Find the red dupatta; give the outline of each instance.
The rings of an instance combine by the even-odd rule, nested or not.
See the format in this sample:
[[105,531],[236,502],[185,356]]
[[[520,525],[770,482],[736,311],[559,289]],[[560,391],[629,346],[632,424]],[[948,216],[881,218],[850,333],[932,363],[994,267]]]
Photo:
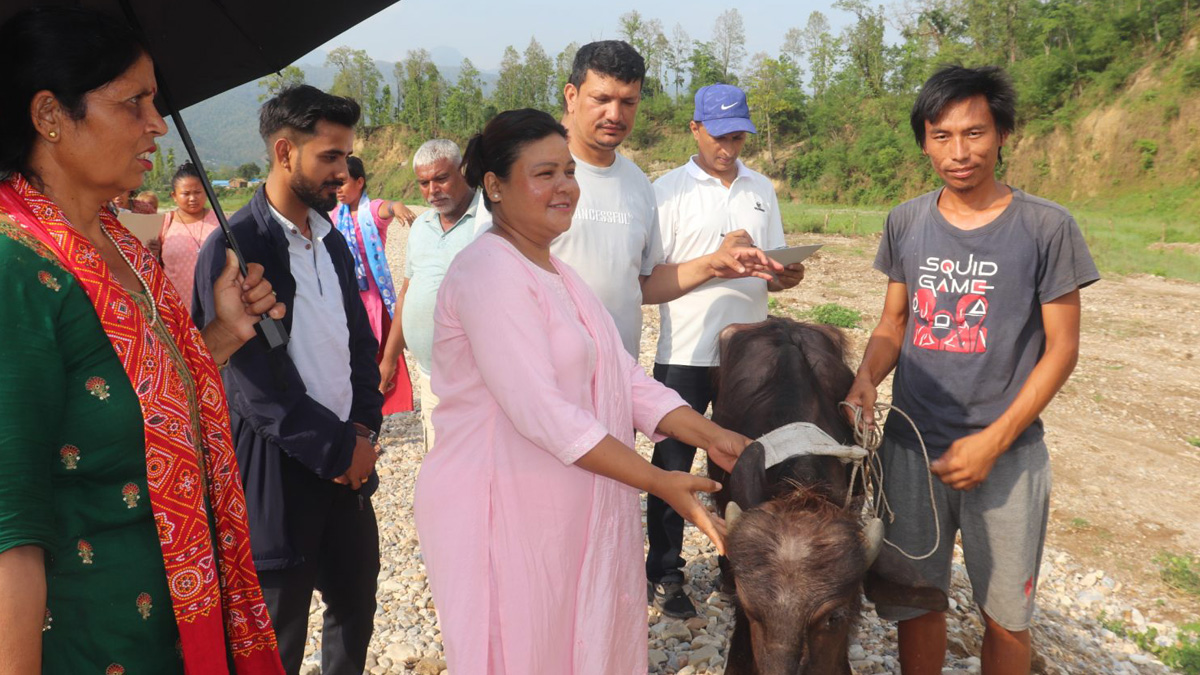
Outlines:
[[[283,675],[274,633],[252,561],[244,497],[232,442],[224,387],[210,354],[174,290],[150,253],[107,211],[100,212],[102,228],[147,286],[165,330],[171,335],[194,380],[202,439],[194,439],[191,406],[184,385],[172,364],[171,352],[150,327],[150,318],[129,309],[137,306],[119,283],[90,241],[69,224],[62,210],[17,174],[0,183],[0,206],[23,229],[50,249],[85,291],[139,399],[143,415],[147,480],[187,675],[226,673],[231,660],[238,675]],[[203,492],[204,486],[214,513],[216,536],[212,537]]]

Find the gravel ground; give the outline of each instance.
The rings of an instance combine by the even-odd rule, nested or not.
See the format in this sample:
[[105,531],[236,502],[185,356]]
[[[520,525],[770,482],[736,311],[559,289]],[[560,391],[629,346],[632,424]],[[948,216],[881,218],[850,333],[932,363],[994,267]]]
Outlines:
[[[422,457],[420,421],[415,414],[398,414],[386,420],[381,438],[387,452],[380,461],[381,490],[373,499],[380,526],[382,560],[375,627],[366,670],[373,675],[408,673],[440,675],[446,667],[412,516],[412,490]],[[1171,644],[1175,626],[1146,621],[1136,599],[1102,570],[1082,569],[1067,553],[1047,548],[1044,558],[1038,610],[1035,616],[1034,640],[1038,655],[1035,671],[1049,675],[1088,674],[1167,673],[1172,672],[1137,647],[1102,627],[1096,616],[1122,617],[1137,628],[1157,628],[1164,644]],[[733,624],[732,601],[716,591],[716,552],[703,536],[689,525],[686,533],[684,554],[687,559],[688,591],[702,609],[702,616],[686,622],[663,617],[655,610],[649,609],[650,673],[722,674],[726,643]],[[982,628],[956,547],[949,626],[950,649],[944,673],[978,673]],[[895,626],[879,619],[868,604],[850,651],[852,667],[858,674],[898,672]],[[314,598],[308,651],[303,674],[319,674],[320,603]],[[651,446],[640,438],[639,451],[648,456]],[[704,470],[698,460],[693,471]]]
[[[366,670],[373,675],[408,673],[445,675],[447,671],[412,515],[412,491],[423,453],[420,422],[416,413],[404,413],[387,418],[380,438],[387,451],[378,465],[382,487],[373,499],[380,530],[382,560],[374,634]],[[1172,623],[1147,621],[1153,600],[1138,595],[1101,569],[1089,569],[1064,551],[1047,547],[1043,560],[1042,579],[1034,621],[1035,672],[1050,675],[1084,674],[1171,673],[1167,667],[1101,625],[1098,616],[1114,617],[1139,630],[1156,628],[1161,644],[1173,644],[1176,628]],[[688,526],[684,550],[689,593],[702,609],[700,617],[685,622],[664,617],[649,608],[650,672],[682,675],[723,674],[726,644],[733,622],[732,600],[716,591],[716,552],[702,534]],[[972,599],[957,546],[948,623],[950,648],[943,674],[978,673],[982,625]],[[880,620],[868,603],[849,652],[853,669],[858,674],[898,672],[895,625]],[[310,621],[309,648],[302,674],[319,674],[320,602],[315,596]],[[392,269],[403,269],[403,232],[394,232],[387,245]],[[657,323],[654,309],[649,309],[642,353],[645,361],[652,357]],[[652,446],[639,435],[638,451],[648,458]],[[692,471],[704,471],[699,456]]]

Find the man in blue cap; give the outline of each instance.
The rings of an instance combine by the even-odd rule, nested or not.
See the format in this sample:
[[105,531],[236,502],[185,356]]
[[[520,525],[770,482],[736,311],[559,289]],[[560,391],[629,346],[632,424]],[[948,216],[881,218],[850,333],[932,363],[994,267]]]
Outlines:
[[[741,230],[762,250],[785,246],[780,210],[773,185],[765,176],[747,168],[738,158],[749,133],[756,133],[744,91],[732,85],[716,84],[701,88],[695,95],[695,112],[689,125],[699,150],[688,163],[669,172],[654,182],[662,246],[666,264],[686,261],[717,249],[726,235]],[[718,364],[718,334],[729,324],[758,322],[767,319],[767,293],[793,287],[803,278],[803,265],[797,263],[777,272],[771,281],[756,277],[709,280],[685,295],[659,305],[661,324],[653,377],[679,393],[696,410],[703,415],[714,397],[710,370]],[[697,613],[683,589],[683,519],[658,497],[648,497],[647,524],[650,547],[647,559],[647,575],[656,604],[668,617],[689,618]],[[670,438],[655,445],[652,464],[667,470],[689,471],[697,449]]]

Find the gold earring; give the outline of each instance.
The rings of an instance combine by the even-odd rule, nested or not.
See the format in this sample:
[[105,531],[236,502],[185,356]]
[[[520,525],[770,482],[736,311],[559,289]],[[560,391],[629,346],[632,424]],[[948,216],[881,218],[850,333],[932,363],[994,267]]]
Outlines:
[[48,132],[48,134],[49,138],[54,139],[58,137],[58,132],[54,130],[52,130]]

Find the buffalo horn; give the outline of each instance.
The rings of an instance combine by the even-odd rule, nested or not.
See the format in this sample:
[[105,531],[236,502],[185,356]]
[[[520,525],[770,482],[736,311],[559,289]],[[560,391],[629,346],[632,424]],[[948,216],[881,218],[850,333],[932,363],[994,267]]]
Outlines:
[[729,529],[733,527],[735,522],[741,516],[742,511],[736,502],[731,501],[726,506],[725,515],[726,528]]
[[878,556],[882,546],[884,533],[884,527],[881,519],[877,518],[871,518],[864,523],[863,531],[865,546],[866,559],[868,568],[873,565]]

